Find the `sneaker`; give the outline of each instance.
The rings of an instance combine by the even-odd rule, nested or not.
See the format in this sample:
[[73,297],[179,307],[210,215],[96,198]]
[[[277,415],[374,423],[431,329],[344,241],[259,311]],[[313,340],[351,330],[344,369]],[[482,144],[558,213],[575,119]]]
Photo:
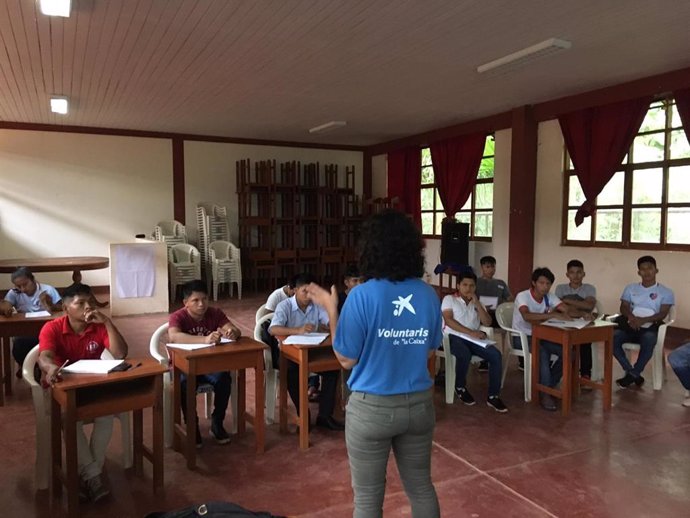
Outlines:
[[557,411],[557,406],[555,401],[553,397],[549,394],[541,394],[540,403],[543,408],[548,411]]
[[524,371],[524,357],[520,357],[522,356],[518,357],[518,370],[525,372]]
[[489,368],[488,362],[484,360],[481,360],[478,366],[478,372],[488,372]]
[[456,386],[455,391],[456,396],[460,399],[462,403],[468,406],[473,406],[476,402],[473,397],[466,388],[462,387],[463,388],[457,388]]
[[637,376],[639,377],[635,378],[634,382],[637,387],[641,387],[644,384],[645,380],[642,376]]
[[89,498],[92,502],[96,502],[109,495],[110,491],[103,483],[100,475],[98,475],[86,480],[85,484]]
[[198,423],[197,422],[196,431],[196,448],[199,449],[203,446],[203,443],[201,434]]
[[215,439],[218,444],[225,444],[230,443],[231,439],[229,435],[226,431],[223,426],[222,421],[213,419],[211,427],[210,434]]
[[489,396],[487,400],[487,405],[492,408],[496,411],[500,413],[504,413],[509,412],[507,408],[500,398],[497,396]]
[[616,380],[616,385],[621,388],[626,388],[628,387],[635,382],[635,377],[630,374],[631,373],[626,373],[625,376]]

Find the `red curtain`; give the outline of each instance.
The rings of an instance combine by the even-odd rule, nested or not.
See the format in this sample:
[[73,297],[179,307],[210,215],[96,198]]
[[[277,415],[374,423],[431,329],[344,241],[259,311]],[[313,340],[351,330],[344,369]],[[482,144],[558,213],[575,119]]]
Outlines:
[[559,120],[566,145],[585,196],[586,200],[578,209],[575,219],[576,225],[580,225],[586,217],[591,216],[596,210],[595,199],[611,178],[627,153],[645,116],[652,98],[646,97],[577,111],[560,116]]
[[387,172],[388,180],[388,194],[390,198],[398,197],[400,202],[399,209],[412,216],[414,222],[421,228],[421,150],[419,146],[415,146],[394,151],[388,154]]
[[431,156],[437,189],[447,218],[454,218],[455,214],[465,205],[475,185],[479,168],[483,154],[487,134],[480,133],[457,137],[430,144]]
[[677,108],[682,122],[687,139],[690,143],[690,88],[682,90],[676,91],[673,93],[675,99]]

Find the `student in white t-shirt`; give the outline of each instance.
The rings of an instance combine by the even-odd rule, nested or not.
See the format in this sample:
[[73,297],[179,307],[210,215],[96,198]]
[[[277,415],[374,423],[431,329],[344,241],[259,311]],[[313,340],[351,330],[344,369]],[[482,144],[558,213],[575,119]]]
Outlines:
[[[558,314],[559,319],[569,319],[567,306],[557,297],[549,293],[555,278],[554,274],[547,268],[534,269],[531,279],[531,289],[520,292],[515,298],[513,318],[513,328],[526,333],[531,351],[531,343],[532,325],[541,323],[554,317],[554,313]],[[545,340],[541,340],[539,349],[540,353],[539,361],[540,367],[539,380],[541,384],[550,387],[556,387],[562,375],[562,348],[560,344],[556,344]],[[554,398],[550,394],[541,393],[541,404],[544,409],[556,412],[557,408]],[[513,336],[513,348],[522,349],[519,337]],[[553,354],[559,358],[552,366],[550,359]]]
[[468,339],[470,337],[477,339],[486,339],[486,334],[480,330],[480,325],[490,326],[492,321],[491,317],[476,295],[476,275],[468,271],[459,274],[457,280],[457,293],[444,297],[441,308],[446,327],[445,332],[449,333],[449,340],[451,351],[456,360],[455,394],[466,405],[475,405],[475,400],[466,387],[466,377],[472,355],[476,355],[488,362],[489,376],[489,385],[487,405],[500,413],[505,413],[508,409],[499,397],[502,373],[502,362],[501,353],[494,345],[482,346]]
[[281,302],[291,297],[295,294],[294,279],[293,277],[285,286],[278,288],[271,293],[268,298],[265,304],[266,309],[274,313],[278,305]]

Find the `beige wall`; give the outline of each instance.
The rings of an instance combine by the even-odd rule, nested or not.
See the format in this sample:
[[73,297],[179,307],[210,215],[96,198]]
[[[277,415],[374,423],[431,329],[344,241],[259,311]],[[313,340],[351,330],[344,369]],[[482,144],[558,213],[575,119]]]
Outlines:
[[362,174],[363,156],[362,152],[267,146],[242,145],[237,144],[187,141],[184,148],[185,162],[185,195],[187,230],[190,240],[196,242],[196,208],[198,202],[208,202],[227,207],[232,240],[238,242],[238,218],[236,184],[236,161],[249,158],[253,165],[255,161],[276,159],[277,163],[296,160],[304,163],[319,162],[323,168],[323,164],[337,164],[340,181],[344,187],[346,166],[355,166],[355,190],[361,197],[362,189]]
[[[173,213],[171,145],[170,140],[47,132],[0,130],[0,258],[84,255],[109,256],[109,242],[130,241],[139,233],[151,234],[156,221],[171,218]],[[84,272],[83,282],[96,285],[107,285],[109,281],[108,270]],[[50,284],[65,286],[71,283],[71,275],[66,273],[43,274],[39,278]],[[0,273],[0,286],[4,288],[10,285],[9,275]]]
[[[645,254],[645,250],[631,250],[561,246],[562,167],[563,140],[557,121],[549,121],[539,125],[538,171],[537,176],[535,240],[535,264],[547,266],[553,270],[558,282],[565,282],[565,264],[571,259],[579,259],[584,263],[587,276],[585,280],[595,286],[605,311],[610,313],[618,311],[620,295],[625,285],[638,280],[636,262],[637,258]],[[683,252],[669,252],[651,251],[657,260],[659,270],[658,281],[673,289],[676,296],[678,314],[676,326],[690,328],[690,307],[678,297],[690,290],[690,278],[687,274],[688,254]]]

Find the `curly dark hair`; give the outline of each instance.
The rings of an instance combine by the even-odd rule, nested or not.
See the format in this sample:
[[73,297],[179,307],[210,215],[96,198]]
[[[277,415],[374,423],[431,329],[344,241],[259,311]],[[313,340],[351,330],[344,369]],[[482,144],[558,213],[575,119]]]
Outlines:
[[424,243],[420,231],[408,217],[401,212],[393,209],[388,209],[370,217],[363,225],[359,241],[359,259],[358,264],[360,272],[364,279],[387,279],[393,281],[400,281],[410,278],[420,278],[424,273]]

